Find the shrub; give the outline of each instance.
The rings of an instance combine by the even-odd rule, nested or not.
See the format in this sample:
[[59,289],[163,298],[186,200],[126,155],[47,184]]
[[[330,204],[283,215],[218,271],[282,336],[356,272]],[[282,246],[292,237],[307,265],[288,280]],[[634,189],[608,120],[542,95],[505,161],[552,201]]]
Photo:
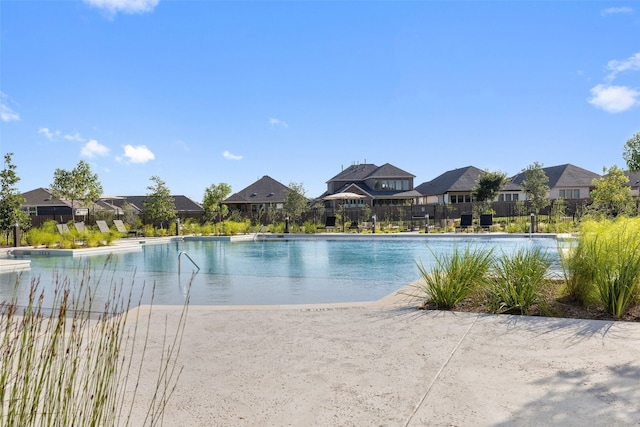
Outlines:
[[595,297],[601,302],[607,312],[617,317],[622,316],[634,301],[640,284],[640,224],[640,218],[628,218],[622,217],[615,220],[604,219],[597,221],[591,219],[585,220],[580,224],[580,233],[577,243],[562,254],[561,258],[568,294],[585,305]]
[[491,265],[493,249],[488,251],[477,248],[472,250],[468,247],[462,252],[456,247],[451,254],[443,254],[439,256],[432,251],[436,264],[428,271],[421,262],[417,263],[421,275],[425,284],[418,284],[412,296],[422,298],[425,304],[432,303],[439,309],[452,309],[460,302],[469,297],[482,285],[486,283],[487,273]]
[[529,314],[532,307],[540,301],[540,291],[551,263],[550,258],[539,248],[522,248],[512,255],[504,254],[497,259],[493,273],[489,282],[488,291],[488,297],[489,305],[495,313],[516,312],[523,314]]

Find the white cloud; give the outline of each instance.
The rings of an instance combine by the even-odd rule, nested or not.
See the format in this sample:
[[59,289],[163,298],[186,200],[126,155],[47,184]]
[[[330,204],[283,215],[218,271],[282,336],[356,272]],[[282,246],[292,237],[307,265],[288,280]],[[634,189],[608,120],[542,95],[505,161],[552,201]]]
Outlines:
[[279,126],[284,128],[288,128],[288,124],[285,122],[279,119],[275,118],[271,118],[270,117],[269,122],[272,127],[275,126]]
[[624,14],[633,13],[633,9],[630,7],[613,7],[602,10],[601,13],[602,16],[606,16],[616,14]]
[[52,131],[48,128],[47,127],[43,127],[38,130],[38,134],[43,134],[46,138],[50,140],[54,140],[56,137],[60,135],[60,133],[58,130],[54,131]]
[[88,158],[93,158],[96,156],[106,156],[109,152],[109,148],[101,144],[97,140],[93,139],[87,142],[81,149],[81,155]]
[[84,2],[90,5],[107,11],[109,14],[114,15],[120,12],[131,14],[144,13],[151,12],[158,4],[159,0],[84,0]]
[[76,133],[72,135],[70,134],[66,134],[62,137],[65,139],[71,141],[83,142],[86,140],[80,136],[78,132],[76,132]]
[[13,111],[5,102],[7,95],[0,91],[0,119],[4,122],[18,121],[20,118],[19,114]]
[[617,113],[626,111],[636,105],[640,104],[640,92],[634,90],[625,86],[604,85],[600,84],[592,88],[591,91],[592,96],[588,101],[589,103],[610,113]]
[[640,71],[640,52],[633,55],[625,60],[612,60],[608,62],[607,67],[611,72],[607,77],[610,81],[616,78],[619,73],[626,71]]
[[145,145],[135,146],[129,145],[124,146],[124,156],[129,162],[134,163],[145,163],[155,158],[155,156]]
[[225,150],[222,154],[224,158],[231,160],[240,160],[244,157],[241,155],[235,155]]

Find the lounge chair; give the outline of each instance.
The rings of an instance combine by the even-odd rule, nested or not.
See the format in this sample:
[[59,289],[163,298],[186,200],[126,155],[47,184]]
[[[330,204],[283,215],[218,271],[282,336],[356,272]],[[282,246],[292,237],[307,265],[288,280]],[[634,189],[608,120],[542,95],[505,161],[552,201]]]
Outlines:
[[336,217],[334,216],[327,216],[325,222],[325,229],[335,229],[336,227]]
[[105,220],[97,220],[96,223],[101,233],[109,233],[110,231],[110,230]]
[[113,222],[118,232],[119,232],[126,235],[138,235],[138,231],[136,230],[128,230],[122,220],[113,220]]
[[458,228],[463,229],[465,230],[469,228],[473,228],[473,216],[470,214],[462,214],[460,220],[460,224]]
[[79,233],[83,233],[85,230],[85,226],[84,222],[76,222],[78,223],[74,223],[74,226]]
[[118,232],[125,234],[128,234],[129,232],[126,227],[122,221],[123,220],[113,220],[113,224],[114,224]]
[[56,224],[56,227],[58,231],[61,235],[66,234],[68,234],[70,231],[67,224]]
[[493,219],[491,214],[481,214],[480,217],[480,226],[481,230],[486,228],[489,232],[491,230],[490,229],[493,224]]

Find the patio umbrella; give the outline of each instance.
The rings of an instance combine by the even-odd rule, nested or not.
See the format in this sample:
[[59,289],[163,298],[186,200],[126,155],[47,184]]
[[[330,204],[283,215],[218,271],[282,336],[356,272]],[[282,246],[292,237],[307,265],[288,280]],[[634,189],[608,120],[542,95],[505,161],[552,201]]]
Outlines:
[[342,207],[343,232],[345,232],[345,228],[344,203],[347,200],[362,199],[367,197],[360,194],[349,192],[341,192],[339,193],[332,194],[324,197],[324,200],[343,200]]

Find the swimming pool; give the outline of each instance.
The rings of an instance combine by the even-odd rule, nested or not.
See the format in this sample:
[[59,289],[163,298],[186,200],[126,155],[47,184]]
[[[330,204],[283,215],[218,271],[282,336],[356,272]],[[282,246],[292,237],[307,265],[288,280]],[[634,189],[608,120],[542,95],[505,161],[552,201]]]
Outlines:
[[[101,285],[106,289],[97,289],[97,299],[105,297],[108,292],[106,279],[134,286],[134,298],[137,302],[136,292],[145,282],[147,290],[155,282],[154,304],[183,304],[186,287],[193,275],[190,303],[195,305],[286,304],[374,301],[390,294],[420,277],[416,262],[421,262],[426,268],[434,264],[433,252],[437,254],[449,252],[456,246],[464,250],[465,246],[495,248],[496,254],[513,252],[521,247],[537,246],[547,251],[554,259],[558,258],[556,240],[551,238],[489,237],[480,239],[459,237],[439,238],[396,238],[362,239],[273,239],[238,242],[202,240],[177,240],[169,243],[141,245],[136,251],[78,257],[31,257],[31,270],[16,278],[16,273],[4,274],[0,288],[2,299],[12,295],[15,281],[19,279],[22,299],[28,296],[28,286],[32,278],[40,277],[40,281],[44,286],[55,274],[77,276],[87,267],[96,272],[106,270]],[[152,295],[146,290],[141,303],[149,303]],[[179,257],[180,252],[189,255]]]

